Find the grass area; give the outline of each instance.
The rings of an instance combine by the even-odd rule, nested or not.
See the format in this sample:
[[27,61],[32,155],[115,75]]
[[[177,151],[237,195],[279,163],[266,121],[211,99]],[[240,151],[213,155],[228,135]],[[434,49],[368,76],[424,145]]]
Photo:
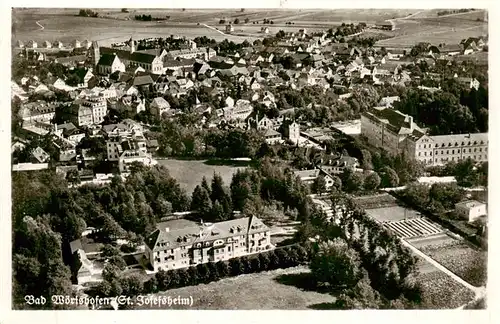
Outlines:
[[[336,299],[331,295],[310,291],[303,290],[294,286],[296,284],[285,281],[290,276],[296,274],[307,273],[308,269],[302,266],[292,268],[276,270],[254,274],[241,275],[237,277],[223,279],[219,281],[210,283],[176,289],[156,294],[159,296],[170,296],[175,297],[179,296],[183,298],[192,296],[194,300],[192,307],[186,306],[172,306],[172,308],[179,309],[214,309],[237,310],[276,309],[306,309],[315,308],[319,305],[333,303]],[[153,309],[153,307],[142,306],[135,309]],[[169,308],[167,305],[162,307]]]
[[186,191],[190,194],[198,184],[201,184],[202,178],[204,175],[210,183],[213,176],[214,172],[220,174],[226,185],[229,186],[233,175],[238,169],[242,170],[246,167],[239,167],[224,165],[211,165],[203,160],[184,160],[168,159],[166,160],[159,160],[158,163],[165,166],[169,171],[171,176],[175,178]]
[[439,271],[433,272],[421,273],[417,278],[418,281],[422,283],[422,301],[418,308],[425,309],[453,309],[461,306],[471,301],[474,297],[474,293],[458,283],[445,274]]
[[371,217],[381,222],[390,221],[398,221],[406,219],[414,218],[422,216],[417,211],[399,206],[392,206],[394,207],[389,207],[370,209],[366,210],[367,214]]
[[475,286],[482,286],[486,284],[487,276],[487,252],[478,250],[470,247],[466,244],[462,243],[451,246],[431,246],[422,248],[421,250],[435,260],[466,281]]

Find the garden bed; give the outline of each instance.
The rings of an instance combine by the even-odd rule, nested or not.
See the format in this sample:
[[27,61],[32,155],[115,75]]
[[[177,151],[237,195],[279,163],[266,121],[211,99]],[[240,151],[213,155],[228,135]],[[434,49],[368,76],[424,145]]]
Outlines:
[[466,281],[473,285],[478,287],[486,284],[487,274],[487,252],[478,250],[471,247],[464,243],[459,243],[461,244],[438,246],[427,246],[421,249],[425,253],[432,258]]
[[434,272],[429,272],[418,276],[417,280],[422,283],[422,301],[418,308],[425,309],[454,309],[464,305],[471,301],[474,297],[474,293],[455,281],[445,274],[439,271]]

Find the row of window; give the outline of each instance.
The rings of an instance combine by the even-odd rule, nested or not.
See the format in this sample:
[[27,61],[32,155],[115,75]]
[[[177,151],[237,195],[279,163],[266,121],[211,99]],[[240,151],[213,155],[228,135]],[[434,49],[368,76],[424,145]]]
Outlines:
[[[451,157],[451,159],[447,157],[445,158],[440,158],[439,161],[442,162],[455,161],[455,157]],[[472,158],[474,159],[472,160],[477,160],[481,161],[483,157],[483,155],[477,155],[479,156],[474,155]],[[423,159],[422,162],[427,163],[431,163],[433,162],[432,158],[430,159]],[[458,157],[457,157],[456,161],[459,161],[466,158]],[[438,158],[435,158],[434,161],[436,163],[438,162]],[[487,159],[487,155],[484,155],[484,159]]]
[[[478,142],[479,141],[475,141],[471,142],[470,141],[466,143],[465,142],[461,142],[461,146],[467,146],[474,145],[478,145]],[[449,147],[453,146],[459,146],[459,143],[457,142],[453,143],[455,144],[453,145],[450,141],[447,146]],[[423,148],[432,148],[432,144],[423,144]],[[482,139],[479,143],[480,145],[484,145],[484,141]],[[442,142],[441,147],[445,147],[446,146],[444,142],[443,144]],[[439,145],[437,142],[434,147],[439,147]],[[419,150],[420,149],[422,145],[418,145]]]
[[[468,153],[477,152],[477,151],[481,152],[483,151],[482,148],[474,148],[472,152],[472,150],[470,147],[468,150]],[[458,155],[460,153],[460,149],[456,149]],[[450,154],[450,150],[446,150],[446,154]],[[455,154],[455,150],[451,150],[451,154]],[[462,153],[467,153],[465,148],[464,150],[463,148]],[[441,150],[441,155],[444,155],[444,150]],[[422,152],[418,152],[418,156],[422,156],[421,155]],[[433,151],[429,152],[429,156],[432,156],[432,152]],[[439,150],[438,152],[437,150],[435,155],[439,155]],[[427,156],[427,152],[423,152],[424,154],[424,156]],[[486,149],[485,150],[486,152]]]

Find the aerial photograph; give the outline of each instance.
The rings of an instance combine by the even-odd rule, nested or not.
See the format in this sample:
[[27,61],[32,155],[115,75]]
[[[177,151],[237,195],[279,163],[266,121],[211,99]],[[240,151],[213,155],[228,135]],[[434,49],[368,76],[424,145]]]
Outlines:
[[240,310],[487,309],[488,211],[488,9],[261,9],[239,8],[206,9],[110,8],[11,8],[11,156],[12,310]]

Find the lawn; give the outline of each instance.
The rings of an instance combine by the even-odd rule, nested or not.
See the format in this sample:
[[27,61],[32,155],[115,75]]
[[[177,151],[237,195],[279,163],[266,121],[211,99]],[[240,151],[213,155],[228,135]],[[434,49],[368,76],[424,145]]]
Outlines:
[[421,248],[422,251],[466,281],[475,286],[482,286],[486,284],[487,276],[487,252],[478,250],[470,247],[464,243],[448,246],[430,246]]
[[368,215],[378,221],[382,222],[389,221],[393,221],[391,222],[418,217],[422,216],[417,211],[399,206],[394,206],[392,207],[388,207],[371,209],[367,209],[366,211]]
[[458,283],[445,274],[439,271],[429,272],[420,274],[417,279],[422,285],[422,302],[418,307],[422,309],[453,309],[461,306],[471,301],[474,297],[474,293]]
[[229,165],[212,165],[203,160],[184,160],[169,159],[165,160],[159,160],[158,163],[165,166],[169,171],[171,176],[175,178],[184,189],[190,194],[198,184],[200,184],[204,175],[210,183],[213,176],[214,172],[220,174],[226,185],[229,186],[232,180],[232,176],[238,169],[242,170],[246,168],[244,167]]
[[[223,279],[219,281],[210,283],[170,290],[166,292],[158,293],[159,296],[170,296],[175,297],[179,296],[183,298],[193,296],[193,307],[185,306],[175,306],[176,309],[213,309],[236,310],[278,309],[287,310],[304,310],[335,302],[335,298],[331,295],[310,291],[301,290],[293,285],[278,279],[292,275],[309,272],[307,268],[302,266],[286,269],[280,269],[261,273],[242,275],[236,277]],[[135,309],[148,309],[145,305]],[[162,308],[168,308],[167,305]],[[149,309],[153,309],[150,305]]]

